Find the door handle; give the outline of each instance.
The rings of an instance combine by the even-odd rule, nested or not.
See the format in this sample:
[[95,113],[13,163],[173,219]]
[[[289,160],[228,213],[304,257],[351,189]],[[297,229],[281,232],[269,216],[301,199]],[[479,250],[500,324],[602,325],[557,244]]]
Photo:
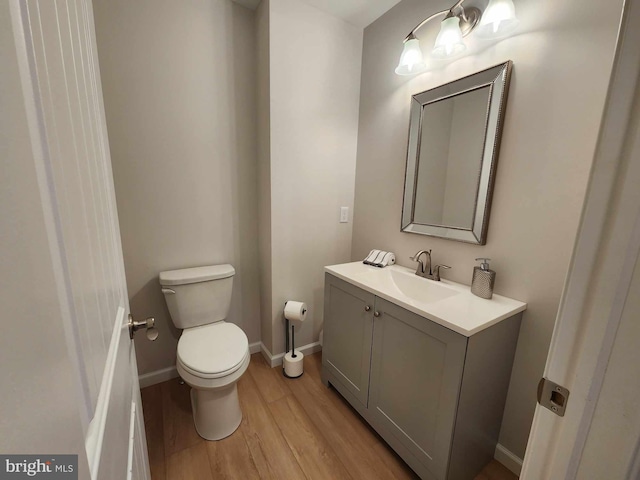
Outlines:
[[139,322],[134,320],[130,313],[128,316],[128,323],[129,333],[130,339],[133,339],[135,333],[142,328],[146,328],[146,333],[147,339],[151,341],[155,341],[158,337],[159,333],[155,327],[155,319],[151,317]]

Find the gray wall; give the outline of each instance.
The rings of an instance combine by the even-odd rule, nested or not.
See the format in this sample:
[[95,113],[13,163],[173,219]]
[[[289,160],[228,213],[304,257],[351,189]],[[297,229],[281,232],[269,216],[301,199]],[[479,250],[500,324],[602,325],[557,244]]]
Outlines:
[[268,0],[262,0],[257,8],[255,16],[257,39],[257,112],[258,123],[257,127],[258,151],[258,196],[259,200],[258,221],[259,268],[260,290],[260,312],[261,340],[269,351],[273,352],[272,331],[272,300],[271,215],[271,153],[270,102],[270,75],[269,34],[270,30],[269,17],[270,6]]
[[[307,302],[309,309],[307,320],[296,332],[296,345],[300,346],[317,341],[323,318],[324,265],[348,262],[351,255],[352,223],[339,223],[341,205],[349,207],[351,217],[353,206],[358,123],[362,30],[344,21],[297,0],[269,0],[269,145],[269,196],[260,198],[261,210],[264,202],[270,202],[270,230],[271,310],[263,310],[261,314],[271,326],[271,332],[263,331],[263,341],[273,354],[284,353],[284,301],[291,299]],[[260,145],[261,183],[266,183],[264,176],[263,144]],[[270,241],[261,237],[260,243]],[[260,129],[266,125],[262,119]]]
[[[521,0],[515,2],[521,24],[517,33],[501,41],[482,41],[467,36],[468,53],[453,62],[434,62],[433,70],[414,77],[399,77],[393,73],[402,49],[401,41],[417,21],[433,12],[450,7],[449,0],[436,0],[427,6],[423,0],[404,0],[365,30],[362,74],[352,259],[359,260],[373,247],[395,251],[400,265],[415,266],[407,258],[421,248],[432,248],[434,261],[452,266],[444,276],[469,285],[475,257],[489,256],[497,273],[496,292],[527,302],[500,439],[500,443],[521,458],[524,453],[535,405],[536,384],[542,373],[580,215],[610,72],[622,1],[585,3],[574,0],[564,2]],[[487,246],[477,246],[399,232],[408,128],[410,96],[510,59],[515,63],[498,166]],[[420,32],[425,52],[437,33],[437,22]]]
[[139,372],[143,373],[174,366],[178,332],[172,325],[156,278],[161,270],[230,262],[236,269],[232,304],[229,320],[241,326],[252,343],[260,340],[257,223],[256,100],[255,84],[256,66],[254,12],[227,0],[158,1],[154,0],[94,0],[99,56],[131,310],[135,317],[156,316],[160,338],[152,344],[142,337],[136,337]]

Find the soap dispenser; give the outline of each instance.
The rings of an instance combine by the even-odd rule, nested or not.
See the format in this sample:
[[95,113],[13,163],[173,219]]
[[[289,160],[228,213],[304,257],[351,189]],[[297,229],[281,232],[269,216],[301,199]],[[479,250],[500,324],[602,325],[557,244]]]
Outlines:
[[471,289],[471,292],[475,295],[482,298],[488,299],[492,298],[496,274],[497,273],[489,268],[489,258],[476,258],[476,261],[480,261],[482,265],[474,267]]

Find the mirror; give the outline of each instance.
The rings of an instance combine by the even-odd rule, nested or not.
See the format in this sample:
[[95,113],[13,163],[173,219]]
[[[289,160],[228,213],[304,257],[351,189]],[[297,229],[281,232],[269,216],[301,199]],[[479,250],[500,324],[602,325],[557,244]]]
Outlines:
[[409,138],[401,228],[403,232],[417,233],[477,244],[485,244],[488,225],[490,206],[512,63],[507,62],[436,88],[413,95],[411,102]]

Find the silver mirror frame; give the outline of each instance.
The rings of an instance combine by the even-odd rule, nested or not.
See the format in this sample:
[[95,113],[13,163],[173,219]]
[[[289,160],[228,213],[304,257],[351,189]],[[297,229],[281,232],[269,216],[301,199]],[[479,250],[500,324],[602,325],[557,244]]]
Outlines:
[[[415,233],[482,245],[486,244],[486,240],[495,175],[512,66],[512,61],[501,64],[430,90],[413,95],[411,102],[409,135],[401,225],[401,232]],[[422,113],[425,105],[488,86],[489,96],[484,138],[485,138],[473,220],[471,229],[441,225],[422,224],[414,222],[417,175],[419,163],[422,120]]]

